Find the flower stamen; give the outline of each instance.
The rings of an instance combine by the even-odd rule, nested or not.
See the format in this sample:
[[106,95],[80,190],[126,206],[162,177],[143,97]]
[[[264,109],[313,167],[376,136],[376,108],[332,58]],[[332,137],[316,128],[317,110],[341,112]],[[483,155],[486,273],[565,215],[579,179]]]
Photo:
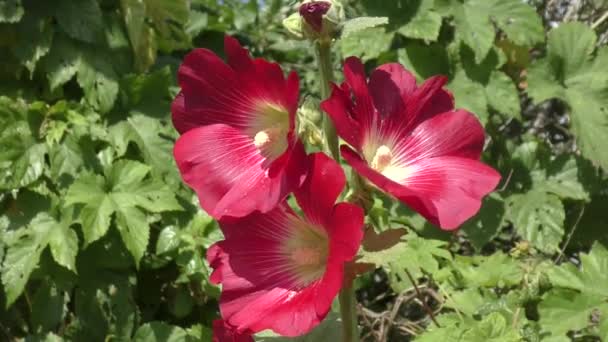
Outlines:
[[376,151],[371,163],[371,167],[375,170],[381,173],[391,164],[393,157],[392,153],[389,147],[385,145],[381,145]]

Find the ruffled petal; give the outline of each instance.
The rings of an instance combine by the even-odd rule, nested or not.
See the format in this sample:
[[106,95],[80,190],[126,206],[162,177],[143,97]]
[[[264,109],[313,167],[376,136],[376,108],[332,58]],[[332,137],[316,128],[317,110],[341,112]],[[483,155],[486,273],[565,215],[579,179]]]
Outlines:
[[320,152],[309,155],[309,170],[308,175],[301,187],[294,192],[298,204],[305,214],[309,221],[315,224],[326,224],[331,215],[335,201],[342,191],[346,182],[345,176],[343,171],[339,164],[327,156]]
[[381,116],[387,116],[398,115],[405,110],[405,102],[407,98],[411,97],[416,88],[416,81],[414,76],[401,65],[397,63],[389,63],[380,66],[372,72],[369,82],[369,87],[375,107]]
[[228,63],[231,68],[237,72],[245,72],[249,71],[253,69],[253,63],[252,59],[249,55],[248,50],[242,47],[238,41],[238,40],[228,35],[225,35],[224,40],[224,48]]
[[355,57],[348,57],[344,63],[344,74],[346,82],[350,86],[355,98],[355,104],[353,114],[355,119],[360,122],[364,126],[369,126],[376,113],[373,104],[372,98],[369,93],[364,67],[361,61]]
[[395,182],[374,170],[352,150],[343,147],[342,155],[355,171],[369,180],[379,188],[392,195],[419,213],[432,223],[447,231],[455,229],[472,216],[479,210],[482,198],[495,189],[500,179],[500,174],[490,167],[476,160],[448,156],[424,159],[407,167],[407,175],[402,183]]
[[243,130],[260,127],[269,106],[285,113],[286,128],[293,131],[295,124],[295,113],[297,109],[299,82],[297,74],[293,73],[286,80],[278,64],[268,62],[262,59],[252,59],[246,49],[242,48],[236,39],[226,36],[225,41],[225,48],[228,59],[228,65],[211,51],[206,49],[195,49],[186,56],[178,71],[178,81],[182,90],[172,104],[172,117],[174,125],[179,132],[183,133],[195,127],[221,123]]
[[397,142],[393,153],[396,157],[395,163],[407,165],[428,158],[440,156],[450,156],[474,159],[479,159],[483,149],[485,138],[483,128],[477,118],[469,112],[463,110],[459,110],[454,112],[447,112],[435,115],[422,123],[406,134]]
[[293,336],[304,334],[320,323],[330,309],[331,302],[326,299],[335,297],[341,286],[330,283],[342,280],[334,278],[336,273],[304,285],[289,264],[289,260],[285,253],[285,243],[292,233],[294,213],[289,210],[285,204],[266,214],[255,213],[244,218],[227,218],[219,222],[226,239],[219,242],[208,260],[212,266],[222,268],[214,271],[221,275],[222,293],[220,299],[220,309],[223,317],[231,325],[237,327],[239,331],[248,330],[255,332],[270,329],[282,335]]
[[254,115],[252,99],[240,91],[237,74],[216,55],[212,51],[205,49],[195,49],[186,56],[178,71],[178,79],[181,89],[181,93],[172,103],[173,123],[177,130],[182,133],[199,126],[220,123],[228,124],[242,129],[247,128]]
[[360,144],[361,133],[360,124],[353,118],[350,97],[350,90],[347,84],[344,84],[342,88],[332,84],[332,92],[330,97],[322,102],[320,108],[328,114],[332,121],[336,129],[338,135],[348,143],[359,148]]
[[275,172],[275,177],[270,178],[266,171],[268,167],[267,161],[254,145],[250,137],[239,130],[227,125],[215,124],[190,130],[179,138],[175,144],[174,155],[184,181],[197,192],[201,207],[216,219],[225,216],[244,216],[255,210],[266,212],[273,208],[298,186],[297,182],[283,177],[284,172]]
[[232,327],[223,320],[219,319],[213,321],[213,333],[212,342],[254,342],[254,340],[250,333],[240,333],[236,331],[234,327]]
[[357,253],[361,244],[363,237],[364,212],[362,208],[352,204],[343,202],[335,205],[331,217],[331,222],[328,226],[328,233],[330,237],[330,255],[329,259],[341,262],[351,261]]
[[405,186],[411,194],[405,193],[397,196],[405,203],[421,202],[425,207],[416,209],[431,222],[447,230],[455,229],[478,212],[481,205],[481,198],[495,189],[501,177],[499,173],[492,168],[476,160],[445,156],[421,160],[410,167],[411,173],[407,178]]
[[427,119],[432,117],[437,114],[450,111],[454,108],[454,99],[450,92],[443,88],[447,81],[447,77],[443,76],[435,76],[428,79],[413,93],[411,97],[407,98],[406,106],[405,117],[401,116],[399,120],[407,123],[406,127],[414,127]]

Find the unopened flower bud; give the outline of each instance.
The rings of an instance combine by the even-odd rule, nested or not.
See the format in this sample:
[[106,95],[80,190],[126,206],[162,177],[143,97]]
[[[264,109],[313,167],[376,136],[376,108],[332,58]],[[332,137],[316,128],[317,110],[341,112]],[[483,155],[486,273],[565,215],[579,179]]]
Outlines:
[[306,22],[315,32],[320,33],[322,28],[323,20],[323,16],[328,12],[331,7],[331,3],[324,1],[313,1],[305,3],[300,6],[299,12]]
[[301,17],[301,30],[304,36],[312,40],[330,41],[337,37],[345,17],[343,5],[338,0],[316,1],[304,1],[298,10]]

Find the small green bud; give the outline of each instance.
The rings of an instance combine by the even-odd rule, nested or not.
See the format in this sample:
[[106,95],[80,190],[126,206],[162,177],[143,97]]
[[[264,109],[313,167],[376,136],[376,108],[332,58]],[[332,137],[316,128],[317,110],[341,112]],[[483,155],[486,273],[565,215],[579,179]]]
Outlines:
[[286,30],[297,39],[304,39],[304,36],[302,30],[302,19],[299,13],[294,13],[288,17],[284,19],[282,23]]

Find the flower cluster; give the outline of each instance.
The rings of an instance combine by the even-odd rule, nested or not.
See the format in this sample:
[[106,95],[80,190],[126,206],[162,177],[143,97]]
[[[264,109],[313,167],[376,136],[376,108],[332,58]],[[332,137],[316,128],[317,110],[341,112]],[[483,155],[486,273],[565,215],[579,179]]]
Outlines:
[[[220,301],[221,320],[214,322],[214,341],[252,341],[251,335],[267,329],[286,336],[306,334],[325,318],[335,297],[344,285],[345,265],[354,259],[363,239],[364,211],[353,203],[337,202],[346,185],[345,175],[339,163],[320,152],[307,155],[296,133],[299,84],[298,75],[292,72],[286,79],[279,65],[260,59],[254,59],[234,38],[227,36],[225,40],[226,63],[210,50],[196,49],[186,56],[178,72],[180,91],[172,105],[173,123],[181,135],[175,144],[174,156],[184,181],[197,193],[201,207],[218,221],[225,238],[208,249],[206,258],[213,269],[210,280],[222,286]],[[359,59],[349,57],[344,64],[345,83],[333,86],[332,96],[320,105],[333,121],[339,136],[348,144],[341,147],[342,156],[358,175],[368,180],[372,186],[395,197],[443,229],[454,229],[478,211],[482,197],[494,189],[500,177],[497,172],[478,161],[485,141],[483,128],[471,113],[455,109],[452,95],[444,89],[445,77],[435,77],[418,86],[413,76],[399,64],[386,64],[376,69],[368,80]],[[286,201],[292,194],[296,203]]]

